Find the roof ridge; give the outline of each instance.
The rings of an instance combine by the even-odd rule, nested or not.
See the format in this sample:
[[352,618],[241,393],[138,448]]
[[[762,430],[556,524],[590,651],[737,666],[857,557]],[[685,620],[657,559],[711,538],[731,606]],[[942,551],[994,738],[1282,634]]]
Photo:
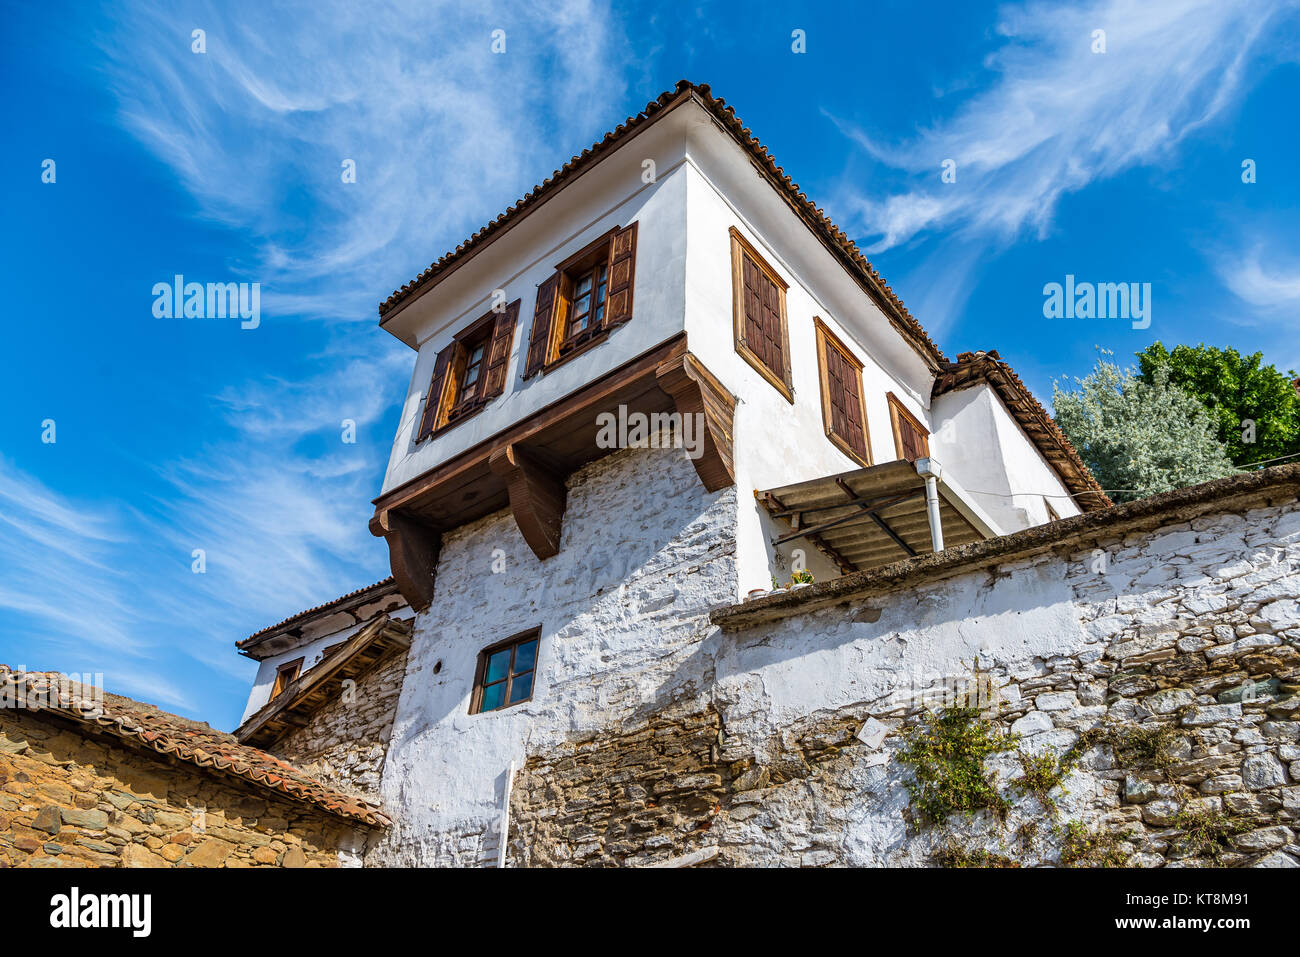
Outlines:
[[[33,714],[47,712],[111,735],[131,745],[172,757],[196,766],[250,782],[288,798],[310,804],[332,814],[374,826],[388,826],[391,821],[378,804],[326,785],[301,769],[261,749],[239,743],[232,735],[124,696],[108,693],[98,686],[72,681],[60,672],[17,671],[0,662],[0,686],[20,692],[23,702],[17,706]],[[89,707],[83,696],[67,693],[70,685],[93,688],[97,692]]]
[[566,182],[581,173],[679,100],[684,103],[690,93],[758,160],[774,186],[782,190],[808,226],[816,232],[857,271],[890,320],[915,346],[937,364],[949,360],[850,238],[792,181],[770,152],[721,97],[714,97],[709,86],[684,79],[649,102],[643,110],[628,118],[587,149],[576,155],[516,202],[393,293],[379,307],[381,326],[390,314],[410,301],[416,293],[464,258],[472,254]]

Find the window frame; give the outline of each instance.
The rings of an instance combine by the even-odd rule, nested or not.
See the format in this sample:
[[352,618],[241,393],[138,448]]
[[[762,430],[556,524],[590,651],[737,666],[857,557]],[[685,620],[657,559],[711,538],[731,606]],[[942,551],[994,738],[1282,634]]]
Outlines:
[[[470,715],[494,714],[531,701],[536,689],[537,670],[540,659],[541,643],[541,626],[537,625],[481,649],[478,655],[469,709]],[[483,696],[485,688],[484,680],[489,660],[492,656],[508,648],[512,651],[507,669],[505,703],[498,707],[487,711],[482,710]],[[517,675],[514,671],[515,653],[518,647],[535,639],[537,645],[532,670],[519,673],[532,675],[528,696],[513,702],[509,700],[511,688]]]
[[[276,675],[268,702],[274,700],[284,693],[288,686],[300,676],[305,657],[301,657],[284,663],[276,667]],[[292,669],[292,676],[285,679],[284,675]]]
[[542,375],[604,341],[612,330],[604,325],[604,311],[600,326],[589,326],[572,338],[566,334],[570,322],[573,303],[573,292],[576,282],[603,265],[606,271],[605,287],[606,296],[601,303],[603,308],[608,309],[608,285],[610,278],[610,247],[613,236],[620,228],[614,227],[556,266],[555,272],[560,278],[556,293],[550,340],[545,361],[541,370]]
[[[488,363],[491,359],[491,347],[498,313],[490,311],[453,335],[453,341],[457,348],[439,396],[426,396],[426,403],[437,401],[434,425],[426,439],[431,439],[460,424],[479,412],[489,403],[486,397]],[[481,344],[484,349],[482,365],[476,385],[475,395],[469,400],[460,400],[468,359],[475,346]]]
[[[863,467],[871,467],[873,463],[871,439],[866,413],[865,392],[862,377],[863,363],[820,317],[814,316],[814,324],[819,375],[819,385],[825,436],[843,453]],[[847,361],[857,379],[859,415],[862,428],[864,449],[861,453],[851,445],[849,441],[835,432],[830,390],[829,370],[826,349],[831,347]]]
[[[729,230],[731,253],[733,312],[733,333],[736,352],[783,396],[789,403],[794,404],[792,367],[790,351],[786,296],[789,286],[755,248],[733,225]],[[746,256],[752,260],[761,273],[777,286],[779,318],[784,366],[780,373],[770,368],[748,345],[745,334],[746,318],[744,304],[744,284],[743,263]]]
[[[491,347],[498,314],[490,311],[453,336],[453,340],[458,346],[455,358],[448,374],[449,386],[444,386],[443,392],[448,402],[447,408],[438,410],[439,419],[443,422],[431,432],[431,436],[438,434],[439,430],[458,424],[479,411],[486,405],[487,368],[491,358]],[[484,351],[479,377],[476,382],[474,396],[466,401],[461,399],[469,357],[476,346],[481,344]]]
[[891,417],[891,423],[897,459],[906,461],[902,439],[901,419],[906,419],[913,428],[920,436],[924,446],[924,454],[917,458],[928,458],[930,454],[929,442],[930,432],[914,414],[910,412],[894,392],[890,391],[886,395]]

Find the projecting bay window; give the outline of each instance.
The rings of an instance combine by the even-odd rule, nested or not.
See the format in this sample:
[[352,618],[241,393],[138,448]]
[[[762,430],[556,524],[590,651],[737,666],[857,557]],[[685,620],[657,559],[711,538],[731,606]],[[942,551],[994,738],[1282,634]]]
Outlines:
[[732,252],[733,316],[736,351],[789,401],[793,404],[793,393],[786,311],[786,296],[787,284],[733,226],[730,231]]
[[887,396],[891,418],[897,457],[914,463],[919,458],[929,458],[928,440],[929,432],[914,415],[908,411],[891,391]]
[[864,467],[872,465],[861,374],[863,366],[848,347],[818,318],[814,317],[820,377],[822,406],[825,434],[843,452]]
[[611,230],[557,266],[554,274],[539,286],[524,375],[525,379],[546,371],[602,341],[610,331],[631,318],[637,229],[637,222]]
[[530,700],[532,695],[540,632],[538,627],[511,637],[480,652],[470,710],[471,714],[490,712]]
[[520,301],[516,299],[499,312],[490,311],[456,334],[450,344],[438,353],[417,436],[417,442],[457,424],[479,411],[493,398],[502,394]]

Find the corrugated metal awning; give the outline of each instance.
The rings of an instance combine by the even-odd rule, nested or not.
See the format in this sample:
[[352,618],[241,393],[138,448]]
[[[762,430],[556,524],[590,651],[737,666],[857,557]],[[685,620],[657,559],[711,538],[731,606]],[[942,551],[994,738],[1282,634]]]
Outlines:
[[[926,480],[913,463],[901,460],[754,493],[757,499],[780,526],[789,525],[772,540],[774,546],[802,538],[826,552],[844,572],[858,571],[934,551],[927,507]],[[941,478],[936,481],[943,546],[948,547],[979,541],[1000,534],[989,519],[963,496],[959,488]],[[921,459],[922,468],[929,467],[929,460]]]

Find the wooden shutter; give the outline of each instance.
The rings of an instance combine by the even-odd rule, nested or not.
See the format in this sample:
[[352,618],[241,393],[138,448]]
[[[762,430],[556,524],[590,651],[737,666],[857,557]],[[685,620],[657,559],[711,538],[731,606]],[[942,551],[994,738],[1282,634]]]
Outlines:
[[845,452],[865,464],[870,465],[870,444],[866,429],[860,365],[819,318],[814,317],[819,361],[822,375],[822,404],[826,435]]
[[780,291],[774,282],[764,274],[761,278],[763,295],[762,300],[762,326],[765,343],[766,364],[773,373],[783,381],[788,389],[792,388],[791,372],[784,353],[784,334],[781,319]]
[[764,331],[762,301],[766,278],[754,260],[747,254],[743,254],[742,263],[742,287],[743,293],[744,327],[741,340],[756,356],[765,365],[770,367],[766,352],[766,338]]
[[891,391],[887,395],[894,427],[898,457],[914,463],[918,458],[929,457],[928,438],[929,433],[912,415],[895,395]]
[[523,378],[527,379],[541,371],[546,362],[552,337],[552,327],[555,311],[560,274],[556,273],[538,288],[534,319],[531,330],[529,346]]
[[633,291],[637,229],[637,222],[613,233],[610,242],[608,282],[603,327],[610,330],[632,318]]
[[448,378],[448,371],[458,348],[458,343],[453,342],[437,354],[434,369],[426,399],[424,412],[416,440],[418,442],[429,436],[437,426],[437,422],[442,406]]
[[506,306],[505,310],[497,317],[490,343],[489,356],[485,373],[484,399],[490,399],[503,394],[513,337],[521,301],[517,299]]

